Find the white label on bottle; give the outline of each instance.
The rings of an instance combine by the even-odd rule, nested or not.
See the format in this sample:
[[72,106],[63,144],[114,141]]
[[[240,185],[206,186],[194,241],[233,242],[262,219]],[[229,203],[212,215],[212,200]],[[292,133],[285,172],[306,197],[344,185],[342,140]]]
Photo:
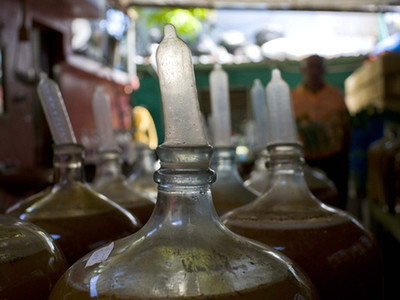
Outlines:
[[105,261],[109,256],[114,246],[114,242],[111,242],[109,245],[99,249],[94,252],[93,253],[88,260],[85,266],[86,267],[88,267],[101,262]]

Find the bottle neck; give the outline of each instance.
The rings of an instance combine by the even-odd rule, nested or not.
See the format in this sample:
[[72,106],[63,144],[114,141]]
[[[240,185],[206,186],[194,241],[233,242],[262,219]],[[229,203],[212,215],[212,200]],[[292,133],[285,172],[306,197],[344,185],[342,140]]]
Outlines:
[[265,170],[267,165],[267,163],[270,159],[270,157],[269,153],[267,149],[263,149],[260,153],[257,159],[256,158],[254,169],[259,170]]
[[94,181],[97,182],[102,181],[106,181],[116,177],[122,176],[122,172],[121,163],[122,161],[120,152],[117,150],[106,150],[99,152],[99,161],[96,167],[96,172]]
[[155,160],[156,160],[154,150],[149,149],[145,149],[143,150],[142,150],[140,155],[138,159],[140,164],[140,167],[143,171],[148,172],[154,172]]
[[212,149],[212,146],[192,147],[167,147],[162,145],[157,148],[157,153],[161,161],[161,168],[155,172],[154,178],[158,185],[158,198],[154,215],[162,215],[162,219],[171,223],[178,222],[182,225],[187,224],[205,224],[206,220],[217,219],[216,213],[212,204],[211,191],[211,185],[215,180],[215,173],[208,167]]
[[66,184],[72,182],[84,182],[84,159],[83,155],[84,151],[84,147],[82,145],[74,144],[61,144],[54,146],[53,164],[54,172],[54,180],[55,184]]
[[269,154],[269,159],[267,162],[267,167],[270,172],[270,187],[269,192],[279,192],[282,196],[286,196],[284,201],[296,201],[300,198],[302,202],[306,200],[315,201],[307,185],[304,174],[305,161],[301,144],[291,143],[289,144],[274,144],[267,147]]
[[236,156],[235,147],[215,147],[214,150],[212,157],[211,163],[212,169],[214,169],[215,170],[217,174],[222,172],[231,173],[238,173],[238,171],[236,163]]

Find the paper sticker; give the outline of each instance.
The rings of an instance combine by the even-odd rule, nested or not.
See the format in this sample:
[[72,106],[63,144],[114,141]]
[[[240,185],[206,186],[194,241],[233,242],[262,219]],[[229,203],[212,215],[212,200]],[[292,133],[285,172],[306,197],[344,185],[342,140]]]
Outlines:
[[93,252],[93,253],[88,260],[85,266],[86,267],[88,267],[101,262],[105,261],[109,256],[114,246],[114,242],[111,242],[109,245]]

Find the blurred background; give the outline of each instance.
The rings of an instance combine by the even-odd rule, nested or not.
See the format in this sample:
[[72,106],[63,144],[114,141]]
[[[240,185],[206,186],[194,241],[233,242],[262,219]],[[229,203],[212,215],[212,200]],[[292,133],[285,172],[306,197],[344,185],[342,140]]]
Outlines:
[[[232,124],[232,139],[236,147],[239,170],[243,178],[247,178],[254,164],[255,133],[250,91],[254,79],[259,78],[264,85],[268,82],[272,68],[279,68],[285,81],[293,88],[302,81],[301,60],[310,55],[317,54],[326,58],[327,71],[326,81],[342,90],[351,118],[351,132],[349,197],[347,209],[374,231],[389,254],[398,253],[400,237],[399,207],[400,203],[400,149],[395,147],[399,141],[397,124],[400,120],[400,5],[397,1],[375,0],[328,1],[318,0],[285,1],[269,0],[265,1],[213,0],[202,1],[182,0],[0,0],[0,213],[19,200],[35,193],[51,182],[52,156],[52,139],[35,89],[40,72],[45,72],[59,84],[77,138],[86,148],[87,181],[92,180],[97,159],[98,138],[91,106],[92,96],[96,86],[102,83],[111,99],[114,129],[123,154],[125,170],[128,175],[137,157],[134,144],[139,141],[154,149],[163,142],[164,134],[160,93],[154,54],[162,37],[162,28],[167,23],[175,24],[179,36],[191,47],[201,110],[206,121],[210,117],[209,74],[215,63],[222,64],[229,76]],[[368,163],[368,150],[372,143],[383,137],[385,124],[391,124],[392,145],[390,157],[393,167],[388,171],[374,170]],[[383,172],[383,179],[393,179],[391,195],[395,204],[391,212],[384,202],[376,203],[368,198],[368,172]]]

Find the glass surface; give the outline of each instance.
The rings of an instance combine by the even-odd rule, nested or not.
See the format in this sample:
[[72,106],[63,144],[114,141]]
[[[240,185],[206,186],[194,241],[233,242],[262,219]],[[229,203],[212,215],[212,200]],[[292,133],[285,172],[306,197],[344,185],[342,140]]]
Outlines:
[[309,276],[317,288],[322,300],[341,299],[382,299],[382,259],[379,247],[373,235],[367,230],[354,218],[346,212],[324,205],[311,194],[304,179],[303,168],[304,162],[301,147],[297,144],[269,146],[270,156],[271,181],[269,191],[251,203],[235,210],[222,217],[223,223],[234,232],[244,236],[272,246],[286,255],[299,265]]
[[396,196],[398,196],[396,189],[396,182],[397,178],[396,173],[396,155],[400,150],[400,127],[393,124],[385,124],[384,132],[384,136],[370,145],[367,152],[368,162],[368,174],[367,178],[368,182],[367,187],[368,198],[390,213],[396,213]]
[[145,197],[151,199],[155,201],[157,197],[157,184],[155,183],[153,178],[156,167],[156,158],[155,151],[149,148],[144,146],[140,146],[138,150],[138,155],[134,169],[131,175],[129,175],[127,182],[130,187],[137,193],[141,194]]
[[63,144],[54,146],[54,168],[55,184],[49,194],[24,210],[19,217],[29,221],[39,226],[48,232],[60,247],[70,265],[85,254],[98,247],[118,238],[128,235],[140,229],[140,222],[123,208],[91,189],[83,180],[83,163],[82,159],[83,147],[76,144]]
[[171,148],[160,146],[158,151],[162,163],[155,180],[159,183],[158,199],[155,210],[149,222],[137,233],[114,242],[87,255],[72,266],[58,282],[49,299],[54,300],[72,299],[76,300],[87,299],[267,299],[318,299],[312,285],[299,269],[275,250],[233,234],[220,223],[212,204],[210,185],[214,179],[214,174],[208,167],[208,163],[211,147]]
[[120,162],[121,160],[119,152],[114,150],[100,152],[99,157],[99,162],[96,168],[96,175],[93,182],[93,188],[98,192],[104,195],[121,206],[126,209],[139,219],[142,224],[146,223],[152,214],[155,204],[153,201],[143,195],[136,192],[128,185],[125,178],[122,174]]
[[[326,204],[337,207],[339,204],[339,200],[337,188],[331,180],[321,171],[319,169],[313,168],[307,165],[304,165],[304,176],[308,187],[313,195],[319,200]],[[270,183],[269,172],[266,166],[266,164],[269,159],[268,151],[264,149],[255,163],[254,170],[250,173],[250,177],[244,183],[246,187],[255,191],[261,195],[267,191]]]
[[53,186],[49,186],[35,194],[31,195],[31,196],[16,203],[10,207],[6,210],[6,214],[7,214],[18,217],[20,215],[29,207],[51,193]]
[[29,299],[30,300],[40,300],[47,299],[53,286],[66,269],[67,265],[64,256],[48,234],[36,226],[10,216],[0,216],[0,299],[15,300]]
[[257,197],[257,195],[245,187],[243,181],[240,176],[235,161],[235,147],[216,147],[214,151],[211,165],[213,170],[215,170],[217,177],[216,181],[212,186],[212,196],[215,209],[220,216],[236,208],[249,203]]

